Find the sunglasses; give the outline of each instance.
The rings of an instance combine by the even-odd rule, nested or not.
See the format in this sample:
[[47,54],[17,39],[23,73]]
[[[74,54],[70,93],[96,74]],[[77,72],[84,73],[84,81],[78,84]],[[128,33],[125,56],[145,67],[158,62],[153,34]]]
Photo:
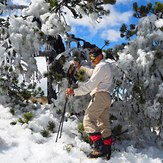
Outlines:
[[93,61],[95,61],[96,57],[95,58],[95,54],[92,53],[88,56],[90,56],[90,60]]

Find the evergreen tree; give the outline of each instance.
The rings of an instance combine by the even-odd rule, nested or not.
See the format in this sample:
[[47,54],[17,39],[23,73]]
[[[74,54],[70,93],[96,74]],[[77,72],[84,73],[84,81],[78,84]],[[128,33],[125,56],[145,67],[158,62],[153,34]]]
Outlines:
[[[158,19],[160,17],[162,17],[163,8],[163,4],[159,2],[156,2],[154,6],[153,7],[152,3],[148,3],[147,5],[148,6],[142,5],[139,7],[136,1],[134,4],[133,2],[133,9],[134,11],[133,15],[134,17],[139,19],[148,15],[153,14],[157,15]],[[126,24],[122,24],[121,28],[120,29],[122,39],[124,37],[129,40],[132,36],[137,34],[137,25],[133,24],[129,25],[129,28]]]
[[[131,34],[134,30],[136,37],[130,41],[124,48],[123,50],[118,52],[119,57],[117,63],[113,67],[115,68],[114,73],[115,74],[114,79],[114,92],[113,94],[115,102],[112,109],[113,113],[121,123],[124,128],[124,126],[133,128],[134,132],[129,135],[130,139],[135,140],[136,144],[140,146],[144,146],[146,141],[147,142],[153,145],[157,144],[157,146],[163,149],[163,118],[162,120],[163,112],[162,92],[163,80],[163,70],[162,66],[163,62],[163,44],[162,39],[163,37],[162,26],[158,25],[158,22],[162,20],[162,4],[157,2],[153,8],[150,3],[146,6],[137,7],[137,3],[134,3],[134,9],[135,13],[134,16],[139,17],[139,21],[137,25],[133,29],[129,35],[125,32],[125,37],[129,38],[133,35]],[[121,31],[128,31],[126,25],[121,26]]]
[[[30,2],[29,6],[9,5],[7,2],[9,1],[1,1],[0,4],[1,14],[5,13],[7,9],[8,10],[21,9],[22,11],[20,15],[16,15],[11,14],[6,19],[0,18],[0,25],[1,26],[0,33],[0,58],[1,56],[0,64],[1,68],[0,69],[1,80],[2,82],[1,87],[9,89],[5,93],[9,95],[8,91],[13,83],[13,81],[17,80],[21,74],[25,82],[30,82],[36,79],[37,80],[41,79],[41,75],[37,68],[35,57],[38,56],[46,56],[47,61],[48,65],[48,74],[50,74],[50,70],[54,68],[52,65],[56,61],[55,57],[59,54],[65,51],[65,48],[61,38],[65,33],[67,35],[71,28],[66,21],[66,15],[65,8],[67,8],[73,15],[75,19],[80,19],[84,15],[88,15],[96,20],[104,15],[109,14],[109,11],[105,10],[104,7],[105,4],[114,4],[116,0],[102,1],[84,1],[80,0],[74,1],[40,0],[37,4],[37,0]],[[52,78],[48,75],[48,95],[49,103],[51,98],[56,98],[56,93],[53,89],[53,80],[64,77],[64,72],[58,73],[58,69]],[[46,47],[44,51],[42,51],[42,47]],[[5,94],[2,90],[0,94]]]

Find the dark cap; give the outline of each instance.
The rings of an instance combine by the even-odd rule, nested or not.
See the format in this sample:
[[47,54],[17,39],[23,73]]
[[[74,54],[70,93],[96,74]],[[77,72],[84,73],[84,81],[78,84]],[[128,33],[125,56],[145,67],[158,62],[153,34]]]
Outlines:
[[90,58],[92,61],[95,60],[98,55],[102,54],[102,49],[96,48],[91,50],[90,50],[89,54]]

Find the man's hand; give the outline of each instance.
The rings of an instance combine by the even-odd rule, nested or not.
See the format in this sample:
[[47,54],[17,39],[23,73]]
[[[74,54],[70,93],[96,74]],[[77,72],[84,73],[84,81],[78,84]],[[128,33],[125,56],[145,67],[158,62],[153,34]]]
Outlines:
[[74,95],[74,90],[70,88],[67,88],[66,91],[66,96],[73,95]]
[[79,69],[81,66],[79,62],[74,60],[73,63],[76,68]]

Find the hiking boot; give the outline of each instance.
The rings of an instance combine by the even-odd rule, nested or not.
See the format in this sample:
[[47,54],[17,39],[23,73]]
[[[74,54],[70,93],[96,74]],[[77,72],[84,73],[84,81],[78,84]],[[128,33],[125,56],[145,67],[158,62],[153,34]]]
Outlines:
[[103,143],[104,143],[102,151],[104,155],[105,155],[107,160],[109,160],[111,155],[111,150],[112,140],[112,136],[110,136],[108,137],[103,139]]
[[101,151],[97,149],[94,149],[90,154],[89,153],[87,157],[90,158],[96,158],[105,156],[105,154]]
[[93,146],[94,150],[87,156],[90,158],[96,158],[104,156],[103,149],[103,144],[104,146],[102,139],[101,138],[98,140],[93,142]]
[[105,145],[104,143],[103,147],[102,152],[104,156],[105,156],[107,160],[109,160],[111,156],[111,145]]
[[103,145],[102,150],[96,149],[95,149],[86,157],[92,158],[105,157],[108,161],[110,159],[111,155],[111,145]]
[[92,133],[94,134],[90,134],[90,137],[93,143],[94,149],[88,156],[90,158],[106,157],[107,160],[109,160],[111,155],[111,149],[112,141],[112,137],[110,136],[106,138],[105,138],[102,140],[101,134],[97,133]]

